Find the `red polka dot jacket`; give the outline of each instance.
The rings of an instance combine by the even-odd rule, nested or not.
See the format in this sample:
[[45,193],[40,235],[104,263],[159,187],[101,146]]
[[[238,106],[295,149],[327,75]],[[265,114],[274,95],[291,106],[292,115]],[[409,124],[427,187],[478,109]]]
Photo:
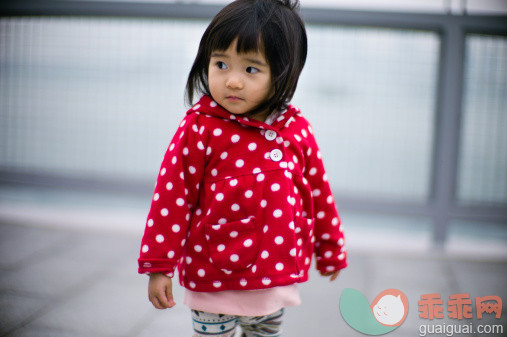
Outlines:
[[271,125],[239,115],[233,115],[218,105],[209,96],[203,96],[199,102],[187,112],[168,148],[160,169],[141,247],[139,262],[139,273],[163,273],[172,277],[177,266],[182,286],[194,291],[248,290],[261,289],[307,281],[313,252],[317,253],[317,269],[323,272],[332,272],[347,267],[346,253],[341,225],[321,156],[310,125],[297,108],[291,105]]

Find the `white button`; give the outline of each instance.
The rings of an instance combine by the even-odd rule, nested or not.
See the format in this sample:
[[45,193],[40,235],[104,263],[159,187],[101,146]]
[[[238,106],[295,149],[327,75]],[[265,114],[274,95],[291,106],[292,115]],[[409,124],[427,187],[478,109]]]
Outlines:
[[265,133],[265,138],[270,141],[274,140],[277,136],[277,133],[275,131],[271,130],[267,130]]
[[275,161],[276,162],[280,161],[282,159],[283,155],[282,151],[278,149],[275,149],[270,152],[270,156],[271,160]]

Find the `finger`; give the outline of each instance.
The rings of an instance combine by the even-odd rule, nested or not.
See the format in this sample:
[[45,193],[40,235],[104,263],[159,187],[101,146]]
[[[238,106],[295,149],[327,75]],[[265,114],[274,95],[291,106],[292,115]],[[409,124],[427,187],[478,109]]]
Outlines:
[[165,289],[159,289],[161,290],[157,292],[156,297],[160,304],[162,308],[163,309],[171,307],[168,300],[166,296]]
[[168,306],[166,307],[170,308],[174,307],[176,304],[174,300],[173,294],[172,291],[172,284],[168,284],[165,289],[165,295],[167,300]]
[[330,281],[332,281],[336,280],[336,279],[338,276],[340,272],[341,271],[338,271],[336,272],[331,276]]
[[160,303],[158,299],[156,298],[158,297],[152,296],[151,295],[150,300],[151,302],[156,309],[165,309]]

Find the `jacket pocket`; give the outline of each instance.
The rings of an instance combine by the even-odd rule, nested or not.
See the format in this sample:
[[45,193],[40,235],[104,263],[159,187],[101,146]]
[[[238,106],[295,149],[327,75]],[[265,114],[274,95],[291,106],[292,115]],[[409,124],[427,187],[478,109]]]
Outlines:
[[209,224],[205,225],[205,231],[208,249],[211,263],[217,268],[227,273],[234,271],[240,271],[251,267],[255,261],[258,255],[260,241],[260,237],[256,227],[256,221],[254,217],[244,219],[223,224],[217,224],[213,225]]

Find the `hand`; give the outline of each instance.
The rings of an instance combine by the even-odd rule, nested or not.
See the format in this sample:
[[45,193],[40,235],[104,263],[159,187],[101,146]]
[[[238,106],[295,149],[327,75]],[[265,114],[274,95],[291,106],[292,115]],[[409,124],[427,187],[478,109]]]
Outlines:
[[326,277],[331,276],[330,281],[334,281],[338,276],[340,272],[339,269],[338,271],[332,272],[321,273],[322,276]]
[[176,304],[173,299],[172,286],[172,280],[167,276],[163,274],[159,273],[155,273],[150,275],[148,290],[149,299],[156,309],[160,309],[173,308]]

